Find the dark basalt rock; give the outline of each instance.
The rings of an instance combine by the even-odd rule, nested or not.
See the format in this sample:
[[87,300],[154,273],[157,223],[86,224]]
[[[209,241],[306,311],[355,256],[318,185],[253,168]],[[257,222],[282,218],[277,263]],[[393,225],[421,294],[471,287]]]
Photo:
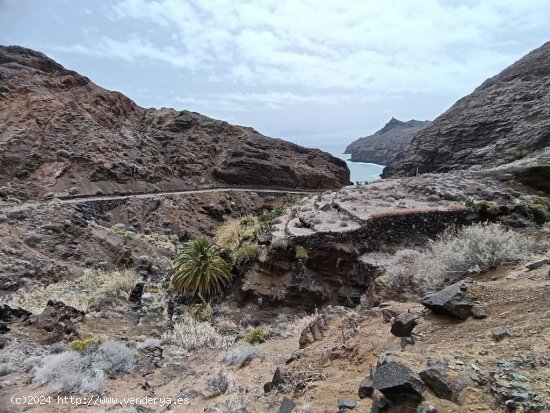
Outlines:
[[410,402],[415,402],[420,403],[422,400],[422,394],[424,390],[424,384],[418,375],[413,372],[409,367],[394,361],[390,361],[377,367],[374,371],[372,376],[374,387],[380,391],[387,399],[398,405]]
[[428,295],[422,299],[422,305],[436,313],[446,315],[453,318],[464,320],[472,314],[473,302],[473,298],[466,294],[467,287],[464,282],[459,282],[448,287],[438,292]]
[[367,397],[371,397],[373,395],[374,389],[374,385],[371,377],[366,377],[360,384],[358,392],[359,399],[363,399]]
[[453,400],[455,393],[454,391],[455,385],[448,375],[446,368],[446,364],[443,360],[428,364],[427,368],[419,373],[420,378],[430,387],[437,397],[448,400]]
[[399,337],[410,337],[414,327],[418,324],[416,320],[417,320],[420,314],[414,313],[406,313],[400,315],[396,317],[391,326],[390,331],[394,336]]

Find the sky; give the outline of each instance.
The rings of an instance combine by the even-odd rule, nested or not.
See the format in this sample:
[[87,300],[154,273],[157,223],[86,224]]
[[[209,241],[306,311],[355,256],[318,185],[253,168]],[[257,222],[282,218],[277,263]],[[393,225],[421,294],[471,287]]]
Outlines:
[[392,116],[402,120],[435,118],[460,98],[531,50],[550,40],[550,0],[158,0],[0,0],[0,44],[15,44],[42,51],[65,66],[87,76],[100,86],[122,92],[144,107],[170,107],[190,110],[241,125],[251,126],[265,135],[279,137],[307,146],[338,150],[359,137],[370,134],[382,127]]

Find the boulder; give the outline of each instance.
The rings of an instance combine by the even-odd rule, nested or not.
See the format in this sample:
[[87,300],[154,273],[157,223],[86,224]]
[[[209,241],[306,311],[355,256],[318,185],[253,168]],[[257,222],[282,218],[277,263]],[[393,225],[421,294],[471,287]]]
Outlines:
[[374,387],[380,391],[387,399],[398,405],[410,402],[420,403],[422,400],[422,394],[424,390],[424,384],[418,375],[405,365],[394,361],[390,361],[385,364],[378,366],[374,371],[372,376]]
[[455,384],[450,378],[446,370],[446,361],[441,360],[428,364],[427,368],[419,373],[420,377],[424,382],[434,393],[437,397],[448,400],[454,400],[454,394]]
[[301,333],[299,340],[300,349],[304,348],[308,345],[314,342],[321,340],[327,327],[324,315],[321,315],[308,324]]
[[390,331],[394,336],[399,337],[410,337],[414,327],[418,324],[416,320],[418,319],[419,315],[418,313],[405,313],[396,317],[393,322],[391,326]]
[[440,314],[459,319],[464,320],[472,314],[473,302],[473,297],[466,294],[467,288],[465,282],[459,282],[448,287],[438,292],[425,296],[422,300],[422,305],[429,309],[435,313]]
[[282,373],[281,372],[280,368],[277,368],[274,373],[273,377],[271,381],[264,384],[264,391],[265,393],[269,393],[273,390],[280,390],[283,383],[284,382]]

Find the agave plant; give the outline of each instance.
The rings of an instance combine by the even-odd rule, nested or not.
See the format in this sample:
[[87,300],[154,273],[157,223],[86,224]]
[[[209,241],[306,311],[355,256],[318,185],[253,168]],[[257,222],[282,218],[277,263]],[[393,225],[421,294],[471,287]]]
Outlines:
[[220,293],[227,284],[231,281],[232,275],[231,271],[232,267],[231,257],[228,253],[205,238],[198,238],[187,243],[172,264],[172,269],[173,273],[172,284],[176,291],[188,296],[208,296]]

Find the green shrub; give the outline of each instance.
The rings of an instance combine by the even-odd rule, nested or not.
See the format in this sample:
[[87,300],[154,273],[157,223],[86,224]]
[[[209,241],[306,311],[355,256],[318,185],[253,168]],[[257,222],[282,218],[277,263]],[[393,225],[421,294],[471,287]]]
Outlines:
[[191,296],[205,296],[214,295],[222,292],[223,288],[229,284],[232,278],[232,263],[230,258],[226,252],[219,247],[213,244],[205,238],[198,238],[198,239],[188,242],[173,263],[172,268],[173,274],[172,285],[176,291],[184,295]]
[[240,343],[251,344],[251,345],[265,342],[270,334],[261,327],[255,327],[250,329],[246,332],[244,337],[239,341]]
[[237,250],[235,256],[237,257],[235,258],[237,265],[242,265],[248,263],[256,257],[258,253],[258,249],[257,244],[248,242],[246,242],[240,246]]
[[308,257],[308,251],[302,246],[298,245],[295,249],[295,258],[302,261],[307,259]]
[[531,203],[528,207],[530,217],[531,215],[533,220],[539,224],[543,224],[549,220],[550,213],[548,212],[548,208],[544,205],[542,205],[538,203]]
[[97,346],[103,343],[104,339],[100,337],[89,337],[87,338],[74,340],[70,342],[70,346],[71,350],[76,351],[74,352],[82,353],[86,350],[91,346]]

